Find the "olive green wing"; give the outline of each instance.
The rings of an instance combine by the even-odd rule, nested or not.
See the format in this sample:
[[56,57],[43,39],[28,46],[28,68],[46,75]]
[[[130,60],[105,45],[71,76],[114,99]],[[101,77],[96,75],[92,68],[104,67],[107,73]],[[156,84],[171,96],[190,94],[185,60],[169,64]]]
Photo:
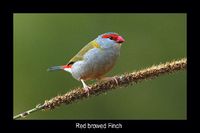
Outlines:
[[83,58],[84,54],[90,50],[90,49],[95,48],[100,48],[99,44],[95,41],[92,41],[89,43],[80,50],[68,63],[68,65],[75,63],[77,61],[83,60]]

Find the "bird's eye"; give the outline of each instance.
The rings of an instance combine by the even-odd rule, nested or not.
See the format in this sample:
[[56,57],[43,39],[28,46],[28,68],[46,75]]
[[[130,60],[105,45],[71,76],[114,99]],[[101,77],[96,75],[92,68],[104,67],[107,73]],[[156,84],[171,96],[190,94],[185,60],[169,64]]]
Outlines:
[[109,39],[113,40],[113,37],[111,36],[110,35]]

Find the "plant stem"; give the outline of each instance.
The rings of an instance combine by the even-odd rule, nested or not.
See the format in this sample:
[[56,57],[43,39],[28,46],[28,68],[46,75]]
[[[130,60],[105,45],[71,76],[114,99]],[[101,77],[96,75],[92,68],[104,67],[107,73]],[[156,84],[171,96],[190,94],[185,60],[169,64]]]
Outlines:
[[90,86],[91,88],[89,91],[89,97],[88,94],[82,89],[84,88],[79,88],[72,90],[69,92],[61,96],[60,95],[53,98],[49,100],[47,100],[42,104],[37,105],[36,107],[13,117],[13,119],[17,119],[23,117],[24,117],[34,112],[41,110],[53,109],[58,106],[59,106],[64,103],[66,104],[70,104],[78,100],[82,100],[82,99],[91,97],[92,96],[101,94],[110,90],[115,89],[118,87],[130,85],[133,83],[137,83],[143,81],[147,79],[152,79],[164,74],[175,72],[181,70],[183,70],[187,68],[187,60],[188,59],[184,58],[176,61],[167,62],[163,64],[156,65],[145,69],[130,73],[119,75],[117,75],[111,78],[108,81],[102,82],[97,83]]

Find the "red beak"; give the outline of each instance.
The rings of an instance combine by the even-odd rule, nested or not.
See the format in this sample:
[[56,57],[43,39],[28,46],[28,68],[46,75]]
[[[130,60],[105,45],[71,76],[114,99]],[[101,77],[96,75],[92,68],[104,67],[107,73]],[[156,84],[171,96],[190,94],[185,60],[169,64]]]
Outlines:
[[123,43],[125,40],[120,36],[118,36],[116,42],[119,43]]

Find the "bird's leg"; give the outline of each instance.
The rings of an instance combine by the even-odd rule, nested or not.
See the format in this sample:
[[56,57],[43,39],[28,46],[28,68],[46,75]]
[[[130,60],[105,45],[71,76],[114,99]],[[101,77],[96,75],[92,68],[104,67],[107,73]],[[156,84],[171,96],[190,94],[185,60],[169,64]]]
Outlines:
[[118,86],[118,82],[116,78],[117,77],[101,77],[100,79],[101,81],[105,81],[114,80]]
[[89,90],[92,88],[88,86],[85,84],[85,83],[83,79],[81,79],[81,83],[82,81],[84,91],[89,95]]

